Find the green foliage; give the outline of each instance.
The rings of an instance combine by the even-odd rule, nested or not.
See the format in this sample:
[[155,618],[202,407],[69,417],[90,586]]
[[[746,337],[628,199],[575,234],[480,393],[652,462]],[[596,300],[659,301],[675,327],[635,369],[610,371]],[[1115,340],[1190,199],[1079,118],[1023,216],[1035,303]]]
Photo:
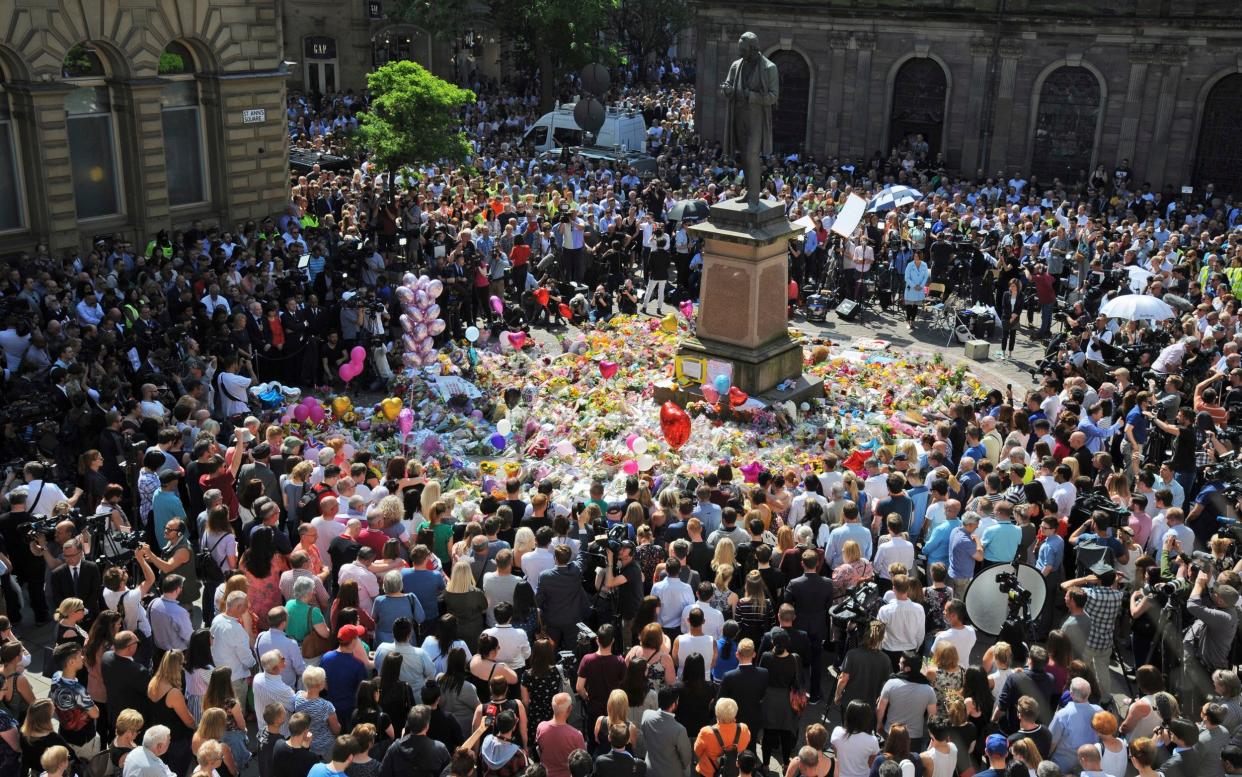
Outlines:
[[688,0],[621,0],[618,6],[610,15],[612,31],[615,38],[626,43],[627,48],[641,59],[650,54],[663,55],[672,44],[678,31],[690,24],[691,16]]
[[181,55],[166,51],[161,54],[158,66],[158,73],[162,75],[169,74],[176,74],[186,72],[186,67],[184,59]]
[[70,48],[66,53],[62,63],[62,75],[68,78],[98,76],[103,75],[104,71],[98,56],[91,51],[83,44],[79,43]]
[[445,160],[461,163],[469,154],[471,149],[460,127],[460,109],[476,99],[472,91],[458,87],[433,75],[419,64],[411,61],[397,61],[385,65],[368,75],[368,88],[372,99],[370,111],[361,114],[355,142],[367,149],[376,165],[392,171],[404,165],[419,165]]

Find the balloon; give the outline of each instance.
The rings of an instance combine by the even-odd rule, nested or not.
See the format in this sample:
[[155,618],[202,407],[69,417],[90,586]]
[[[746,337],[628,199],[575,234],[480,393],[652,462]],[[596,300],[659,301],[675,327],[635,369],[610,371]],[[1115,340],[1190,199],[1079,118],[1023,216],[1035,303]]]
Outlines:
[[442,319],[436,319],[428,324],[427,325],[427,330],[430,336],[438,336],[444,332],[446,328],[446,322]]
[[303,423],[306,422],[309,416],[309,407],[305,405],[296,405],[293,410],[293,415],[296,420]]
[[358,374],[355,370],[355,368],[352,363],[345,363],[340,366],[338,370],[339,376],[343,382],[348,383]]
[[566,457],[571,456],[575,451],[575,447],[571,441],[562,439],[553,447],[557,454]]
[[719,399],[719,394],[714,387],[709,383],[705,383],[701,385],[701,391],[704,398],[709,404],[715,404]]
[[309,419],[315,423],[321,423],[325,417],[325,412],[322,405],[317,402],[309,407]]
[[421,366],[421,359],[417,353],[407,351],[402,354],[402,363],[408,368],[413,368]]
[[419,289],[414,294],[415,305],[421,308],[424,308],[431,303],[431,299],[425,290]]
[[338,396],[332,399],[332,408],[334,413],[338,418],[342,417],[345,413],[352,409],[352,400],[347,396]]
[[408,334],[413,332],[415,327],[417,326],[417,322],[416,322],[406,314],[402,314],[399,318],[403,331]]
[[411,272],[407,272],[403,274],[401,282],[403,286],[414,286],[417,284],[418,280],[417,276]]
[[655,461],[654,457],[649,454],[645,454],[640,455],[637,461],[638,468],[642,471],[647,471],[653,468]]
[[428,323],[440,317],[441,310],[438,304],[432,303],[425,307],[424,310],[423,322]]
[[469,342],[474,343],[480,338],[480,332],[478,328],[474,326],[470,326],[465,331],[465,339]]
[[351,362],[361,364],[365,361],[366,355],[366,350],[361,346],[354,346],[351,350],[350,354],[351,356]]
[[619,366],[616,362],[610,361],[601,361],[599,364],[599,371],[602,377],[606,379],[609,379],[616,375]]
[[634,440],[631,446],[630,446],[634,453],[641,455],[647,451],[649,443],[644,437],[638,435]]
[[418,341],[426,340],[430,334],[429,330],[426,324],[420,323],[415,326],[415,329],[413,335]]
[[526,333],[523,331],[518,331],[514,332],[508,332],[508,338],[515,349],[521,349],[526,341]]
[[747,402],[749,398],[749,395],[735,386],[734,386],[729,389],[728,394],[729,403],[731,407],[737,407]]
[[639,471],[639,465],[637,461],[632,459],[624,461],[622,468],[625,473],[629,475],[636,475]]
[[489,443],[498,451],[503,451],[506,444],[506,439],[504,435],[499,433],[495,433],[489,439]]
[[632,433],[627,436],[625,440],[627,448],[632,451],[634,443],[641,436],[635,433]]
[[418,284],[425,286],[432,281],[430,277],[424,274],[419,276],[417,280]]
[[510,419],[504,418],[496,423],[496,429],[499,434],[508,436],[512,430]]
[[568,305],[564,303],[560,303],[558,310],[560,314],[563,318],[570,319],[573,317],[572,310]]
[[503,303],[500,297],[494,295],[490,297],[490,302],[491,308],[494,314],[499,315],[503,312]]
[[678,326],[676,317],[673,313],[669,313],[662,318],[660,324],[660,328],[666,332],[672,333],[677,331]]
[[396,290],[396,294],[400,303],[405,306],[412,304],[414,300],[414,292],[409,288],[405,286],[399,286]]
[[443,292],[443,283],[437,279],[429,281],[426,288],[428,296],[432,299],[438,298]]
[[390,422],[398,419],[403,408],[403,400],[399,397],[390,397],[383,400],[380,404],[384,417]]
[[761,464],[757,461],[740,468],[744,476],[744,482],[751,483],[757,483],[759,474],[763,468]]
[[414,419],[414,412],[409,408],[403,408],[398,415],[398,428],[402,435],[408,434],[412,430]]
[[547,306],[550,296],[549,292],[547,288],[540,287],[534,291],[534,295],[541,306]]
[[727,394],[731,385],[731,380],[727,375],[721,374],[714,377],[713,384],[718,394],[723,395]]
[[690,300],[683,300],[679,305],[680,311],[685,318],[689,319],[693,316],[694,308],[694,303]]
[[687,442],[690,434],[691,426],[691,420],[685,410],[675,403],[669,401],[662,404],[660,411],[660,418],[661,430],[666,441],[673,450],[677,450]]

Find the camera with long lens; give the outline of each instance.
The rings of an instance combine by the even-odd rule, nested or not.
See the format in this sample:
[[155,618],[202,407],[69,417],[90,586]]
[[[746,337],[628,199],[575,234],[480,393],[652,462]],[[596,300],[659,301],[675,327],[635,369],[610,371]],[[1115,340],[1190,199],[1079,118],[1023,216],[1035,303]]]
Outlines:
[[604,534],[596,535],[594,539],[598,543],[604,545],[614,553],[618,552],[621,543],[629,538],[627,525],[623,523],[617,523],[609,528]]
[[1177,588],[1173,583],[1167,582],[1163,582],[1155,584],[1147,584],[1143,586],[1142,591],[1145,595],[1156,599],[1160,606],[1166,606],[1177,593]]

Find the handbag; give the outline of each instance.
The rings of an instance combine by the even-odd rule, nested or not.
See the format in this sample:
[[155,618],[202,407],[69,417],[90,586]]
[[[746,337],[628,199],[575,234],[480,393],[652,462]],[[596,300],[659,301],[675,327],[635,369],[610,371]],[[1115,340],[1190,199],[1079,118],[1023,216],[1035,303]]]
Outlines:
[[317,658],[334,648],[332,640],[319,634],[313,629],[312,616],[312,608],[308,604],[306,613],[307,631],[301,643],[301,652],[303,657],[309,659]]
[[796,687],[791,687],[789,691],[789,703],[796,716],[801,716],[808,704],[808,696],[807,692]]

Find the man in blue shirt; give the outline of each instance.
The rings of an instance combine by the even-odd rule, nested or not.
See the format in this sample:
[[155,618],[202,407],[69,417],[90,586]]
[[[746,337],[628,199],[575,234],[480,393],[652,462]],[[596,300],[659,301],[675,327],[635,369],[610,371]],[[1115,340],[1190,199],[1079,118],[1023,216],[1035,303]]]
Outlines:
[[923,484],[922,474],[912,469],[907,475],[908,483],[906,495],[912,502],[912,513],[909,525],[909,533],[912,540],[916,540],[921,536],[924,520],[929,498],[929,488]]
[[432,622],[439,618],[438,597],[446,588],[444,576],[436,570],[427,568],[426,563],[431,551],[424,545],[416,545],[411,552],[411,567],[401,571],[403,593],[414,594],[422,606],[427,622]]
[[1125,416],[1124,439],[1121,446],[1122,462],[1126,472],[1136,471],[1138,462],[1141,458],[1144,446],[1147,441],[1149,430],[1149,421],[1145,414],[1154,403],[1151,394],[1145,391],[1140,391],[1137,396],[1137,402]]
[[352,736],[342,735],[335,738],[332,745],[329,763],[318,763],[311,767],[307,777],[345,777],[346,770],[352,763],[358,747],[357,741]]
[[[1060,591],[1060,584],[1063,578],[1063,567],[1065,542],[1057,533],[1059,520],[1054,516],[1045,516],[1038,530],[1038,549],[1036,553],[1035,566],[1044,577],[1049,593],[1048,601],[1052,601],[1053,594]],[[1041,616],[1037,631],[1041,637],[1047,634],[1051,621],[1053,606],[1046,606]]]
[[1070,702],[1055,713],[1049,728],[1051,733],[1053,751],[1050,758],[1062,769],[1063,773],[1070,773],[1078,763],[1077,750],[1080,745],[1098,743],[1098,736],[1092,726],[1092,716],[1102,710],[1099,706],[1088,702],[1091,690],[1090,684],[1085,678],[1075,677],[1070,682]]
[[1103,419],[1103,404],[1097,402],[1089,407],[1087,413],[1079,420],[1078,429],[1084,433],[1087,439],[1086,446],[1091,453],[1097,453],[1106,445],[1113,434],[1121,425],[1121,420],[1107,426],[1101,426],[1099,422]]
[[977,562],[982,561],[984,556],[983,547],[979,538],[973,535],[979,524],[979,516],[972,511],[964,515],[960,526],[951,531],[949,543],[949,558],[948,567],[951,586],[954,590],[956,598],[964,599],[966,588],[974,577]]
[[1119,564],[1126,564],[1130,557],[1122,542],[1111,535],[1111,531],[1108,527],[1111,518],[1097,510],[1090,520],[1084,523],[1070,538],[1075,548],[1087,545],[1093,545],[1111,548],[1114,560]]
[[948,566],[950,551],[949,543],[952,532],[961,525],[961,520],[957,517],[960,510],[960,503],[957,499],[946,500],[944,509],[946,518],[933,529],[923,545],[923,552],[927,559],[929,571],[931,565],[938,562]]
[[879,534],[888,515],[894,513],[898,514],[902,521],[902,532],[909,530],[913,509],[913,501],[905,494],[906,482],[905,477],[895,472],[887,475],[886,484],[888,496],[877,501],[874,508],[874,516],[871,528],[872,533]]
[[973,460],[978,461],[986,457],[986,449],[982,442],[983,431],[977,426],[970,426],[966,431],[966,442],[963,456],[970,456]]
[[988,527],[982,534],[981,541],[984,551],[984,562],[988,564],[1006,564],[1014,562],[1021,541],[1022,531],[1013,523],[1013,506],[1009,501],[1001,501],[996,503],[994,510],[996,523]]
[[843,561],[842,550],[846,542],[852,539],[858,542],[864,558],[871,558],[872,552],[872,537],[871,532],[860,524],[857,504],[853,502],[848,502],[843,505],[842,512],[844,523],[831,531],[825,552],[825,557],[829,569],[836,569]]

